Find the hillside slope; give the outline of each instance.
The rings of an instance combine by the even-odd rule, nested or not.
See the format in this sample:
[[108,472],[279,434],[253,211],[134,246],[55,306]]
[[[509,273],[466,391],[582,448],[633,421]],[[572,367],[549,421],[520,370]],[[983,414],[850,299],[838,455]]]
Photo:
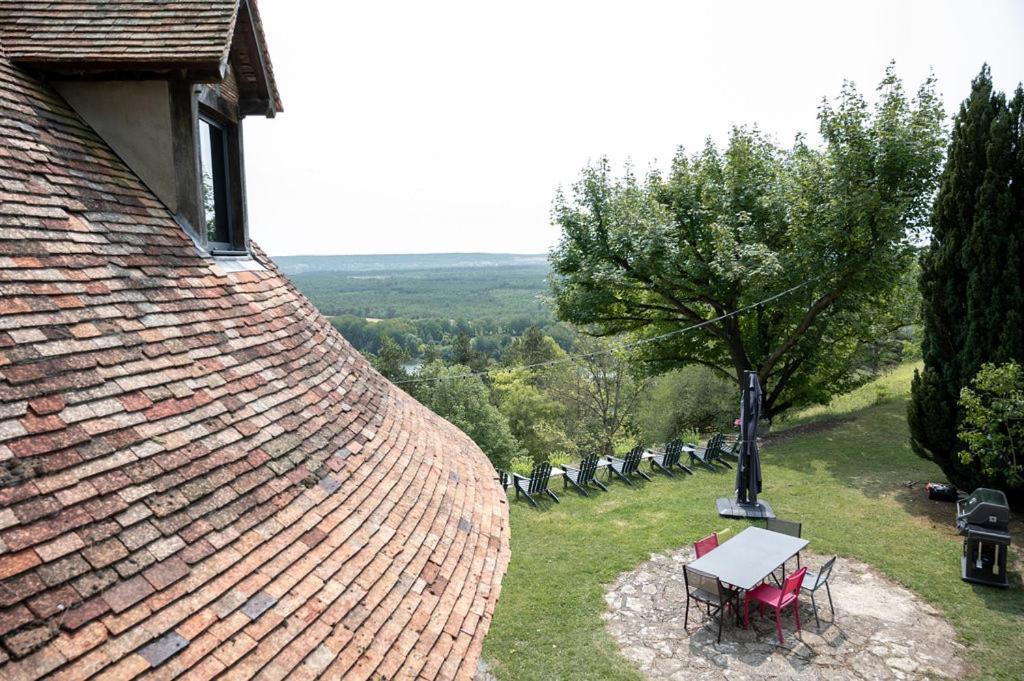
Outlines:
[[[801,520],[813,551],[855,557],[874,566],[942,610],[967,645],[971,661],[985,678],[1016,679],[1024,665],[1024,596],[1019,573],[1011,575],[1015,586],[1009,592],[966,584],[959,579],[960,538],[954,531],[953,505],[927,501],[922,482],[942,479],[939,469],[910,452],[905,417],[911,367],[904,367],[833,406],[792,420],[797,427],[772,440],[763,451],[765,494],[781,517]],[[679,547],[722,528],[742,529],[746,523],[721,519],[715,513],[714,498],[730,494],[733,474],[699,471],[691,478],[655,481],[633,489],[614,483],[609,493],[585,499],[567,492],[560,503],[538,512],[519,502],[511,502],[512,558],[491,632],[485,643],[485,654],[499,679],[639,679],[639,675],[619,653],[602,623],[604,589],[620,573],[648,559],[651,553]],[[1015,520],[1016,554],[1020,555],[1021,522]]]

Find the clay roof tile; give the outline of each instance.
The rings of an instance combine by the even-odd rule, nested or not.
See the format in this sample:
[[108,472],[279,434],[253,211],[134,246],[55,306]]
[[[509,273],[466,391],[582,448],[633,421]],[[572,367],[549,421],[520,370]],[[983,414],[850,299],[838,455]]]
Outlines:
[[[198,254],[188,237],[141,183],[50,88],[0,56],[0,543],[0,677],[114,678],[148,672],[206,678],[219,674],[322,677],[471,678],[493,612],[508,557],[507,503],[488,460],[469,438],[381,377],[254,246],[259,272],[229,273]],[[199,49],[183,32],[218,33],[232,3],[122,1],[16,2],[30,23],[64,11],[59,23],[89,50]],[[97,30],[83,19],[102,11],[100,5],[137,12]],[[173,12],[199,12],[194,29],[171,28]],[[112,26],[131,26],[130,38],[114,46],[102,33]],[[38,51],[50,50],[61,31],[39,29]],[[151,39],[157,26],[167,26],[165,48]],[[0,34],[5,51],[29,48]]]

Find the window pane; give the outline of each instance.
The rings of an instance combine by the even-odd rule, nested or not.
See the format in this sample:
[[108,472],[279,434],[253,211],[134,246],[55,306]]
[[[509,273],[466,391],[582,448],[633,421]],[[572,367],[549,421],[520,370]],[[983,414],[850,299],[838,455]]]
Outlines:
[[202,201],[208,241],[212,243],[226,244],[230,245],[232,241],[230,232],[227,200],[226,153],[224,133],[220,127],[201,118],[199,122],[200,152],[202,181]]

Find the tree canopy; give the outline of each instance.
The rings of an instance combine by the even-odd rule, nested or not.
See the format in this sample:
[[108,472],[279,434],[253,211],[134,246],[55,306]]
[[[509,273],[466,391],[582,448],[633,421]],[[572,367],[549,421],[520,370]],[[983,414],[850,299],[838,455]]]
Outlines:
[[513,436],[535,462],[545,461],[560,453],[576,454],[575,446],[568,438],[564,425],[566,410],[564,405],[538,386],[534,376],[527,369],[513,368],[494,373],[493,381],[493,394],[499,410],[507,419]]
[[813,146],[801,135],[786,149],[755,128],[734,128],[724,150],[709,141],[701,151],[691,155],[680,149],[667,173],[652,172],[641,180],[629,169],[623,177],[613,178],[607,159],[586,168],[569,195],[557,195],[552,214],[563,234],[551,257],[556,276],[552,284],[557,316],[600,335],[630,334],[636,339],[648,339],[739,311],[759,301],[808,281],[801,289],[765,305],[706,324],[698,330],[639,345],[635,355],[647,372],[656,373],[698,363],[738,382],[744,370],[756,369],[765,388],[765,413],[770,418],[792,407],[821,402],[867,378],[851,370],[860,348],[871,339],[905,324],[914,314],[913,284],[904,275],[915,254],[915,240],[926,221],[942,151],[942,111],[931,78],[909,99],[891,66],[879,87],[877,103],[871,108],[852,84],[845,84],[837,101],[823,103],[819,112],[821,146]]

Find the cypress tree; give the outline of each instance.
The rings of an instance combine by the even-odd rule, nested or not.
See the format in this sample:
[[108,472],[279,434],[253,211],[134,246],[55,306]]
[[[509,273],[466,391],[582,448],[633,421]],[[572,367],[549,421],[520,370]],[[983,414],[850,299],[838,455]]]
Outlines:
[[1012,283],[1013,289],[1007,293],[1017,303],[1008,310],[1006,322],[1007,329],[1017,334],[1013,341],[1015,349],[1012,356],[1019,361],[1024,355],[1024,306],[1021,302],[1024,298],[1024,88],[1019,83],[1009,107],[1011,127],[1011,141],[1013,152],[1011,175],[1011,191],[1015,213],[1011,223],[1007,246],[1008,257],[1007,268],[1007,275],[1004,279],[1008,286]]
[[986,64],[972,83],[972,90],[954,119],[951,141],[932,217],[932,242],[922,255],[920,280],[924,334],[922,345],[924,370],[914,378],[908,416],[914,451],[936,462],[954,484],[969,489],[985,483],[984,473],[978,467],[960,462],[961,443],[957,440],[959,394],[984,362],[1024,361],[1024,298],[1022,294],[1024,207],[1024,156],[1021,149],[1021,115],[1024,110],[1024,95],[1020,87],[1009,105],[1002,93],[993,92],[990,70]]

